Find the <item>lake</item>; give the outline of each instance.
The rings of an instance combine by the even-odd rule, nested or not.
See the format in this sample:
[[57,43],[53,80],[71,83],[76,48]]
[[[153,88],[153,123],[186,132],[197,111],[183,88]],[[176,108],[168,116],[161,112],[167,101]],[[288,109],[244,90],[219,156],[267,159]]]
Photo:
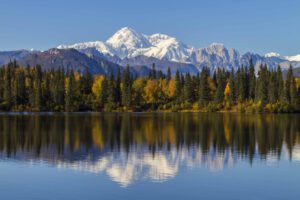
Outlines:
[[34,114],[22,114],[11,113],[0,115],[0,199],[7,199],[33,200],[38,199],[93,199],[218,199],[300,199],[300,115],[275,115],[183,113],[133,113],[129,114],[113,113],[109,114],[93,113],[55,114],[48,113]]

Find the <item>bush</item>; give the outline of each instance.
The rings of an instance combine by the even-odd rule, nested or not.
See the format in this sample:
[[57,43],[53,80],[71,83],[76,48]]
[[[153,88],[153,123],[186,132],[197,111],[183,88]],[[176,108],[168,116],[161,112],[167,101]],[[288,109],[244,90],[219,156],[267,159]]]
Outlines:
[[210,102],[206,108],[203,110],[206,112],[216,112],[220,110],[222,106],[219,104],[212,102]]

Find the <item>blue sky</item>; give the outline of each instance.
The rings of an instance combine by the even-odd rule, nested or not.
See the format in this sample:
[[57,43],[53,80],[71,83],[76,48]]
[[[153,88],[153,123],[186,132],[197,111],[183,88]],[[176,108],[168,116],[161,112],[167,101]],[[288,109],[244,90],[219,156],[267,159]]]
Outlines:
[[300,0],[294,0],[205,0],[149,0],[145,1],[139,0],[50,0],[0,0],[0,50],[27,49],[31,48],[44,50],[62,44],[71,44],[77,42],[100,40],[105,40],[121,27],[128,26],[139,32],[150,34],[159,32],[173,36],[188,44],[198,47],[205,47],[214,42],[224,43],[228,47],[235,47],[243,53],[249,51],[263,54],[267,52],[274,51],[284,55],[300,54]]

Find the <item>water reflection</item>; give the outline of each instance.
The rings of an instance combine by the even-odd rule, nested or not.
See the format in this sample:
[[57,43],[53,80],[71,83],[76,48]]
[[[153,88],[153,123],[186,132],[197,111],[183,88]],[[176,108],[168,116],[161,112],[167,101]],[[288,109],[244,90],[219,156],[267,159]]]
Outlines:
[[207,167],[210,171],[222,170],[227,167],[232,167],[239,162],[246,162],[251,166],[256,161],[262,164],[277,162],[284,160],[300,161],[300,127],[298,115],[250,115],[228,114],[203,114],[180,113],[176,114],[77,114],[63,115],[65,114],[0,115],[0,158],[25,162],[32,161],[37,162],[44,161],[53,166],[96,173],[104,172],[121,185],[126,186],[140,179],[148,179],[159,182],[176,176],[180,171],[190,167]]

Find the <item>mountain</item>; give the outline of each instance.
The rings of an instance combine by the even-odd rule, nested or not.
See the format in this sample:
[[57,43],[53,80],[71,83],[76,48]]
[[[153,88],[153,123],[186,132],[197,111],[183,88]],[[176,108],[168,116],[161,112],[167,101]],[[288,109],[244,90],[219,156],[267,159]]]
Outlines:
[[18,60],[23,58],[34,52],[35,51],[22,50],[19,50],[15,51],[4,51],[0,52],[0,65],[2,65],[6,64],[12,60]]
[[63,67],[67,69],[74,68],[74,70],[83,72],[88,69],[92,74],[108,74],[112,71],[115,75],[119,70],[123,71],[125,66],[129,65],[134,75],[143,76],[148,74],[154,62],[157,70],[162,70],[165,74],[170,66],[173,74],[178,70],[183,73],[197,74],[207,65],[212,73],[218,67],[224,68],[228,70],[235,69],[241,66],[248,66],[251,58],[255,66],[256,72],[258,71],[261,64],[266,64],[271,69],[275,69],[279,64],[285,71],[291,65],[295,68],[300,68],[300,55],[292,56],[281,56],[280,54],[273,52],[262,55],[250,52],[242,54],[237,50],[233,48],[228,48],[222,44],[214,43],[204,48],[198,48],[188,45],[173,37],[163,34],[158,33],[150,35],[139,33],[131,28],[126,27],[119,30],[105,41],[83,42],[70,45],[60,45],[56,48],[50,49],[47,51],[31,51],[27,50],[9,51],[0,52],[0,65],[6,64],[11,60],[16,60],[23,65],[34,65],[38,64],[42,65],[43,69],[48,70],[52,68]]
[[18,60],[18,64],[19,63],[24,66],[31,65],[29,66],[42,65],[43,70],[47,70],[54,69],[60,67],[64,67],[66,71],[72,68],[76,71],[83,72],[87,70],[94,74],[107,74],[109,68],[120,68],[120,66],[116,64],[110,62],[104,59],[99,58],[95,59],[89,57],[85,54],[81,53],[74,49],[56,49],[54,48],[47,51],[32,53]]
[[291,56],[286,56],[285,58],[290,61],[295,61],[300,62],[300,53],[299,55]]
[[147,35],[139,33],[129,27],[125,27],[118,31],[105,42],[100,41],[81,43],[70,45],[61,45],[57,47],[60,49],[65,49],[74,48],[81,52],[86,54],[90,57],[100,57],[123,66],[129,65],[140,66],[142,65],[150,67],[154,61],[156,66],[164,72],[169,65],[173,71],[179,70],[182,72],[189,72],[194,74],[200,71],[204,66],[208,66],[213,72],[217,67],[226,68],[227,70],[236,69],[242,65],[249,65],[249,60],[252,59],[258,72],[260,64],[266,63],[270,69],[278,66],[280,64],[285,70],[290,64],[296,67],[300,67],[300,55],[296,56],[287,56],[283,57],[276,53],[269,53],[263,56],[253,53],[248,53],[241,55],[235,48],[227,48],[222,44],[214,43],[205,48],[198,48],[185,44],[173,37],[163,34],[158,33],[151,35]]

